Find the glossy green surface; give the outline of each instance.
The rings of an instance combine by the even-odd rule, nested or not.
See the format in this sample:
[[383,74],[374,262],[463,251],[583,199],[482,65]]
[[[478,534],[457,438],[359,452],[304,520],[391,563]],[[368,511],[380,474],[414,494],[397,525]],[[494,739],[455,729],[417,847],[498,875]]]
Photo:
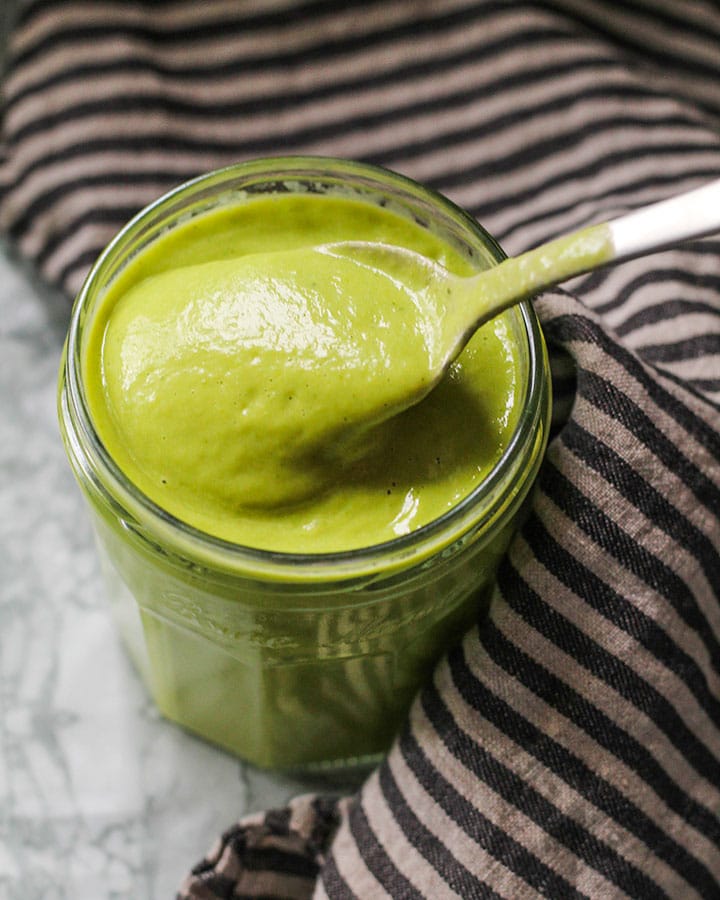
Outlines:
[[383,273],[313,249],[329,241],[358,238],[408,246],[461,273],[468,267],[449,247],[408,220],[368,203],[344,198],[278,195],[203,214],[160,238],[126,269],[106,294],[85,350],[84,375],[89,404],[99,435],[125,475],[162,508],[199,529],[238,544],[287,552],[324,553],[378,544],[407,533],[443,514],[473,489],[495,465],[508,442],[517,418],[518,363],[502,317],[481,329],[440,385],[412,408],[397,412],[423,392],[434,369],[436,331],[418,294]]

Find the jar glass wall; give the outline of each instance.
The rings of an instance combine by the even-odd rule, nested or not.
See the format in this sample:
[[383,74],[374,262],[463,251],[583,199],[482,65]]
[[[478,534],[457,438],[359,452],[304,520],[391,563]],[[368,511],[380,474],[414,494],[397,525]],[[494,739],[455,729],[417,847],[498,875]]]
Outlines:
[[263,551],[223,541],[173,518],[129,482],[100,441],[88,410],[83,381],[82,354],[89,328],[107,289],[129,261],[188,218],[227,204],[241,204],[261,194],[288,193],[354,197],[390,209],[442,238],[479,270],[502,260],[502,250],[476,222],[443,197],[403,177],[372,166],[323,158],[287,158],[253,161],[208,174],[176,189],[140,213],[101,254],[75,303],[60,375],[59,410],[62,435],[74,473],[89,503],[115,618],[129,651],[164,716],[258,765],[292,769],[367,761],[387,749],[413,697],[443,650],[483,613],[498,561],[512,536],[545,448],[550,404],[547,362],[541,331],[529,302],[503,313],[517,351],[522,378],[516,427],[502,457],[482,483],[443,516],[411,533],[385,543],[340,553],[298,554]]

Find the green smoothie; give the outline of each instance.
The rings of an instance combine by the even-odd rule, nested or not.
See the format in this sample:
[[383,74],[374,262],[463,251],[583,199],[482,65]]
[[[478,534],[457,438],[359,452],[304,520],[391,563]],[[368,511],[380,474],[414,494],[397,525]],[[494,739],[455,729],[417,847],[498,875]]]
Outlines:
[[132,262],[108,290],[85,347],[84,374],[89,408],[100,438],[129,480],[171,515],[207,533],[241,545],[292,553],[328,553],[379,544],[410,532],[443,515],[485,478],[505,449],[517,421],[518,361],[506,321],[500,317],[479,330],[443,381],[428,394],[429,380],[438,355],[436,323],[418,291],[388,274],[322,251],[324,243],[351,239],[371,240],[409,247],[459,273],[470,272],[469,264],[451,247],[410,220],[370,203],[341,197],[274,195],[205,213],[172,230]]

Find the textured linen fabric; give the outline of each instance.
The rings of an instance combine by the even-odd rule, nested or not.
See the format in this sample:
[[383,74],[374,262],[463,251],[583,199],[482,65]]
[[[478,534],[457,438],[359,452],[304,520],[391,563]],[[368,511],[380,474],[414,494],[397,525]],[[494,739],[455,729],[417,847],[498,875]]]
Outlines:
[[[233,826],[184,880],[178,897],[347,898],[720,897],[720,236],[586,276],[536,301],[557,374],[558,416],[527,520],[502,563],[490,613],[438,664],[386,759],[353,797],[299,797],[285,809],[256,814]],[[720,4],[713,2],[566,0],[520,3],[459,0],[348,3],[212,0],[201,3],[28,0],[18,19],[4,83],[0,227],[49,280],[73,294],[98,251],[135,210],[177,182],[211,168],[256,156],[309,153],[345,156],[386,165],[438,189],[476,215],[510,253],[720,177]]]

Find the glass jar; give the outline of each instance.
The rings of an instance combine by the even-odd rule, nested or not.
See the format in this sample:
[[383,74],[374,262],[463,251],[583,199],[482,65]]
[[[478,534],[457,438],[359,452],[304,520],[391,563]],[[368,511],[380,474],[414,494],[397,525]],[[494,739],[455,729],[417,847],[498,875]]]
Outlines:
[[495,264],[504,257],[496,242],[468,215],[437,193],[394,173],[367,165],[325,158],[281,158],[244,163],[205,175],[181,186],[140,212],[114,239],[95,263],[75,303],[60,373],[59,414],[62,434],[71,466],[89,504],[113,611],[123,640],[163,715],[258,766],[292,770],[370,761],[387,749],[416,692],[445,648],[484,612],[498,561],[509,542],[544,452],[549,416],[549,379],[543,338],[532,306],[526,302],[504,313],[518,349],[523,380],[516,428],[502,457],[484,481],[445,515],[409,534],[382,544],[341,553],[293,554],[258,550],[217,539],[173,518],[130,483],[106,451],[94,429],[84,393],[81,356],[89,325],[109,284],[135,256],[176,225],[201,212],[263,194],[281,192],[340,194],[387,206],[441,237],[479,269]]

